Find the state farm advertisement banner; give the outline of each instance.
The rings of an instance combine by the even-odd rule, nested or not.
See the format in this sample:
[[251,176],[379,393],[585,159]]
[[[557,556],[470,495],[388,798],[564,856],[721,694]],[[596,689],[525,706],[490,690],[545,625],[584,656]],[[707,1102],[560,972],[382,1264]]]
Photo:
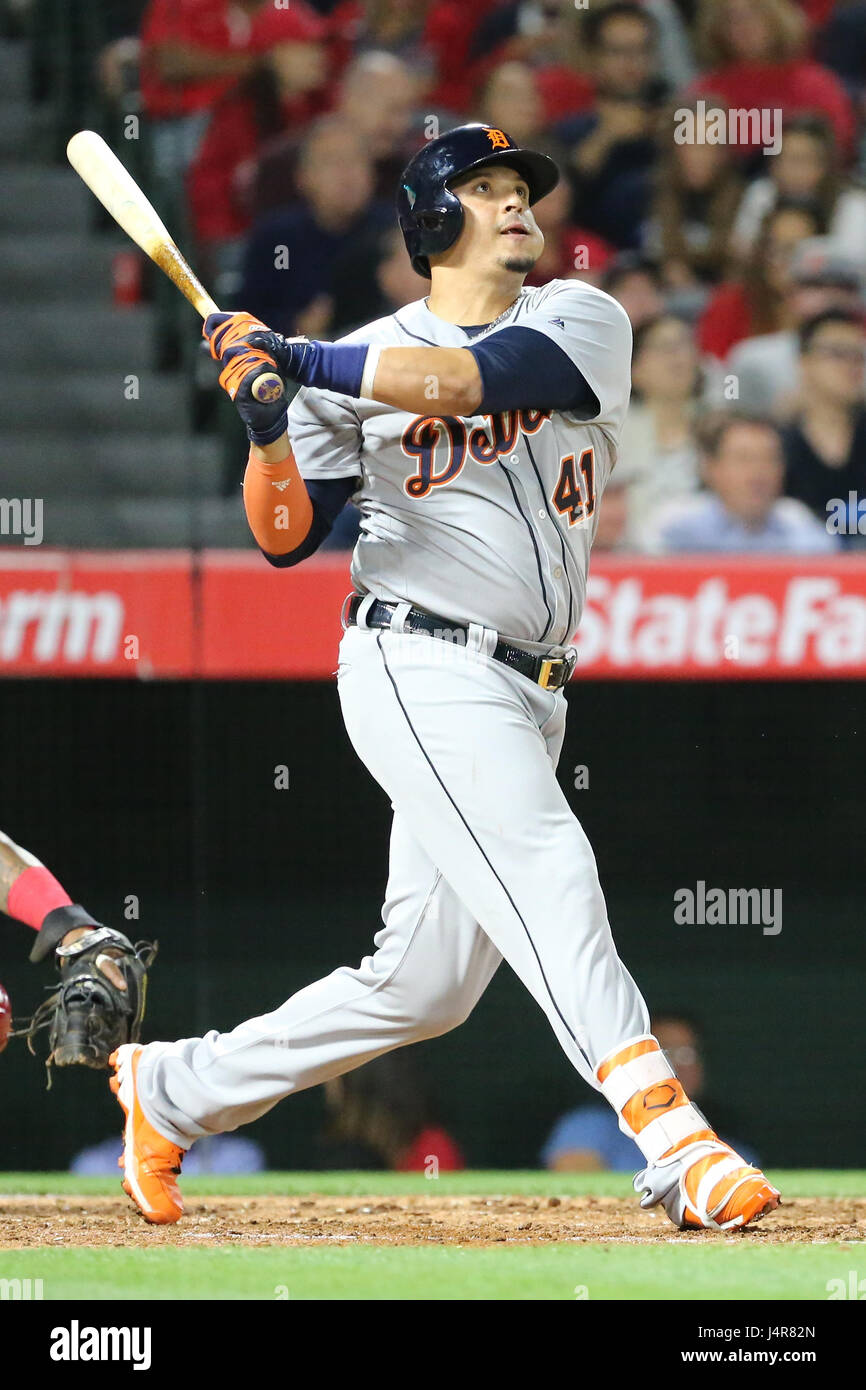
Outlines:
[[[324,555],[288,571],[274,570],[252,552],[27,553],[10,549],[0,552],[0,674],[10,676],[102,676],[134,678],[328,679],[336,669],[341,607],[349,588],[347,556]],[[577,641],[579,659],[576,677],[701,679],[860,678],[866,676],[866,556],[813,561],[597,558],[593,563],[584,615]]]
[[857,677],[866,675],[866,558],[835,558],[818,562],[767,560],[612,560],[593,562],[577,644],[579,659],[577,671],[605,677],[700,677],[715,678]]

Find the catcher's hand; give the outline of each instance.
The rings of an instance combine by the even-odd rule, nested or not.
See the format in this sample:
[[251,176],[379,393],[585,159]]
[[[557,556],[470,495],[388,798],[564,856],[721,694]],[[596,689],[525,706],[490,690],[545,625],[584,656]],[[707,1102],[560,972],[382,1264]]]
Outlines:
[[122,932],[95,923],[89,927],[65,932],[54,947],[54,957],[60,978],[59,987],[46,999],[26,1025],[15,1032],[27,1037],[29,1049],[35,1054],[34,1039],[39,1032],[48,1030],[49,1050],[46,1067],[80,1065],[98,1069],[108,1068],[110,1054],[120,1045],[138,1040],[145,1007],[147,972],[157,952],[157,943],[141,942],[134,945]]

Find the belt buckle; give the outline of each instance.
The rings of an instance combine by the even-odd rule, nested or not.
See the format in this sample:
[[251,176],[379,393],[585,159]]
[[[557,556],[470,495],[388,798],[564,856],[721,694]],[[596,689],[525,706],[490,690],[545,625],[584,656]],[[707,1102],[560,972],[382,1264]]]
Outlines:
[[544,659],[541,664],[541,668],[537,683],[545,691],[560,688],[562,682],[561,678],[562,669],[566,664],[563,659]]
[[542,660],[540,672],[537,683],[545,690],[557,690],[562,688],[572,677],[577,661],[577,652],[570,652],[565,658],[546,659]]

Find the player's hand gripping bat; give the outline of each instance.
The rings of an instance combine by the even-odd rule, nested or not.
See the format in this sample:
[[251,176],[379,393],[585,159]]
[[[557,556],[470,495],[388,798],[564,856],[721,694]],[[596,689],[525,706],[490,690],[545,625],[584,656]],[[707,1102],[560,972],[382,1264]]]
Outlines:
[[[67,145],[67,156],[72,166],[118,224],[172,281],[204,318],[219,311],[218,307],[199,281],[154,209],[135,181],[99,134],[85,130],[74,134]],[[283,380],[274,372],[264,372],[257,377],[252,386],[252,395],[262,404],[276,402],[284,395]]]

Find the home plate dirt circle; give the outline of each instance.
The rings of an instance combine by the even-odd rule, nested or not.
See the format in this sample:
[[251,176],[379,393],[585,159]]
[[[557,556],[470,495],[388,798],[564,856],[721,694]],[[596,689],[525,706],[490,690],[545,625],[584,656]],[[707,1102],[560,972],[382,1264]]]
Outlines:
[[185,1217],[175,1226],[157,1227],[146,1224],[125,1197],[9,1196],[0,1197],[0,1250],[18,1247],[159,1245],[202,1246],[231,1243],[243,1245],[451,1245],[540,1244],[556,1242],[651,1244],[661,1241],[747,1240],[763,1243],[866,1241],[866,1198],[793,1199],[763,1221],[739,1233],[677,1232],[660,1212],[645,1212],[619,1198],[589,1197],[449,1196],[340,1197],[309,1194],[302,1197],[189,1197]]

